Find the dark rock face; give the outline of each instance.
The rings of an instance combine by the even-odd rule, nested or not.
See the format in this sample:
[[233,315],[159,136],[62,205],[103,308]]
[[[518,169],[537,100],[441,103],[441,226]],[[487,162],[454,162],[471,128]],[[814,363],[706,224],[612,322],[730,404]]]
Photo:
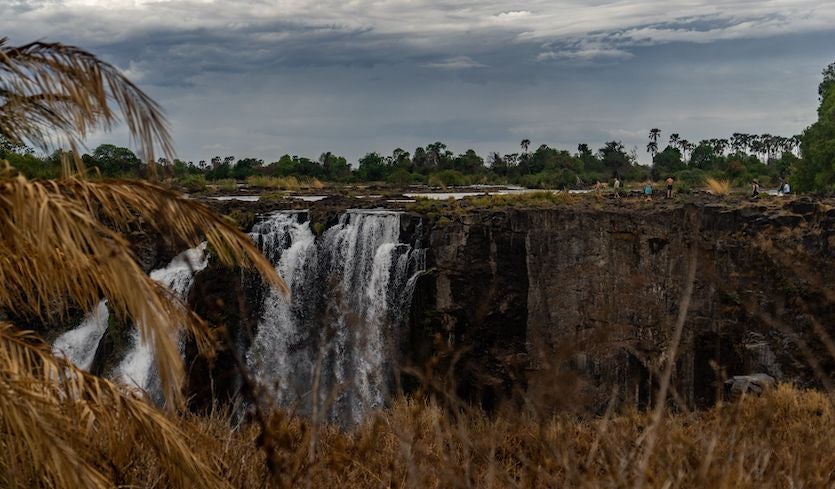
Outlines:
[[567,398],[582,399],[583,409],[604,409],[615,391],[619,403],[649,406],[684,292],[690,260],[696,260],[697,273],[674,373],[675,402],[686,407],[708,406],[721,396],[725,378],[760,372],[809,386],[819,382],[809,362],[810,356],[828,376],[835,372],[835,364],[814,330],[817,326],[835,334],[835,232],[835,217],[828,205],[795,199],[781,208],[754,206],[692,205],[641,210],[617,208],[596,210],[585,207],[471,212],[430,230],[429,272],[417,283],[406,356],[415,367],[432,363],[439,378],[452,379],[457,394],[490,408],[503,399],[535,398],[546,409],[558,407]]
[[241,386],[240,364],[242,352],[247,350],[255,333],[265,290],[259,278],[239,269],[231,269],[215,264],[211,265],[195,275],[195,281],[189,293],[188,301],[193,310],[206,320],[220,346],[212,357],[201,355],[193,341],[187,341],[185,348],[187,379],[187,397],[191,410],[210,410],[214,401],[227,402],[235,398]]

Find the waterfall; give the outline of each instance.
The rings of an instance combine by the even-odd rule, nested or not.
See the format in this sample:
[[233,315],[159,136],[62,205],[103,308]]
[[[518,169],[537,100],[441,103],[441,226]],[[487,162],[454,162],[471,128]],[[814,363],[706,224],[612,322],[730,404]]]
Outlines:
[[[146,343],[142,341],[139,329],[135,328],[131,335],[131,348],[115,370],[114,377],[120,379],[124,382],[144,390],[150,394],[154,399],[158,399],[160,389],[158,375],[155,370],[152,345]],[[181,298],[185,298],[191,286],[195,273],[205,268],[208,263],[205,253],[206,244],[204,243],[197,247],[186,251],[174,257],[166,267],[152,271],[150,277],[163,285]]]
[[309,282],[315,279],[315,270],[311,270],[310,264],[315,264],[316,249],[315,238],[306,221],[306,214],[297,212],[283,212],[272,215],[269,219],[254,225],[251,235],[288,285],[294,300],[285,298],[275,289],[271,289],[264,303],[264,309],[254,341],[247,355],[248,363],[255,368],[260,376],[269,382],[277,401],[282,404],[292,402],[291,393],[296,390],[296,384],[290,385],[295,381],[307,382],[310,378],[302,377],[302,373],[310,371],[313,365],[307,350],[297,347],[307,339],[302,322],[304,315],[301,309]]
[[330,420],[345,425],[360,423],[368,411],[383,407],[394,375],[392,366],[396,352],[398,326],[406,320],[417,275],[424,269],[424,249],[400,241],[400,212],[351,210],[341,216],[338,223],[330,228],[318,239],[314,237],[305,212],[278,212],[254,226],[252,236],[291,288],[291,299],[285,299],[272,290],[267,298],[255,338],[247,354],[247,361],[261,382],[269,388],[278,404],[308,414],[327,415]]
[[62,334],[54,341],[52,349],[55,354],[64,356],[78,367],[84,370],[89,370],[93,362],[98,345],[107,329],[109,314],[105,300],[101,300],[94,311],[87,315],[79,326]]

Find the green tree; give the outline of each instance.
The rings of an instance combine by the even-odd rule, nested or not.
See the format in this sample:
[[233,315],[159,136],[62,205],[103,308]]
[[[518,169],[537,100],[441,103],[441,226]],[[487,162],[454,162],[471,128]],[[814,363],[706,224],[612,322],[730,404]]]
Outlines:
[[818,111],[818,120],[804,131],[801,144],[802,160],[796,162],[794,171],[790,180],[797,191],[835,191],[835,63],[831,63],[823,72],[823,78],[818,91],[821,101]]
[[709,170],[713,168],[720,157],[717,153],[716,146],[708,141],[701,141],[692,151],[690,157],[690,166],[704,170]]
[[97,167],[102,175],[109,177],[135,177],[140,175],[143,169],[142,161],[128,148],[120,147],[110,144],[102,144],[95,149],[92,155],[84,155],[83,160],[88,167]]
[[252,158],[244,158],[237,161],[237,162],[231,170],[231,177],[240,180],[244,180],[255,173],[257,169],[263,167],[263,160]]
[[605,143],[599,151],[600,158],[606,170],[612,174],[621,175],[625,175],[632,168],[632,162],[621,141],[610,141]]
[[469,175],[478,173],[484,170],[484,161],[473,149],[469,149],[463,154],[457,156],[453,162],[453,169],[465,174],[469,174]]
[[365,154],[358,162],[357,176],[364,181],[382,181],[387,175],[387,167],[384,157],[375,152]]
[[676,147],[669,145],[662,151],[657,154],[653,159],[653,164],[651,174],[654,179],[659,179],[676,173],[687,168],[682,159],[681,151]]
[[327,180],[338,181],[342,181],[350,177],[351,173],[351,168],[347,161],[344,157],[332,154],[331,151],[321,154],[319,159],[324,175]]

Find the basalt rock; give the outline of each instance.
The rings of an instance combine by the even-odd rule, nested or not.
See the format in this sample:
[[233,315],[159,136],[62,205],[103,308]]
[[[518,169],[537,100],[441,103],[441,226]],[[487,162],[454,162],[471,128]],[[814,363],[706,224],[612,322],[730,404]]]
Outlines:
[[673,374],[674,402],[688,408],[709,406],[722,396],[725,378],[764,371],[778,380],[811,386],[821,384],[809,359],[827,375],[835,374],[835,366],[816,329],[835,334],[835,232],[835,214],[828,204],[800,199],[782,205],[702,203],[694,205],[661,205],[657,207],[568,205],[549,208],[469,211],[431,229],[429,239],[428,273],[419,280],[415,293],[407,355],[413,367],[431,364],[437,380],[464,398],[490,408],[507,400],[526,401],[544,409],[556,409],[571,399],[585,409],[603,410],[615,394],[618,403],[643,407],[651,404],[687,284],[688,266],[695,260],[696,276]]

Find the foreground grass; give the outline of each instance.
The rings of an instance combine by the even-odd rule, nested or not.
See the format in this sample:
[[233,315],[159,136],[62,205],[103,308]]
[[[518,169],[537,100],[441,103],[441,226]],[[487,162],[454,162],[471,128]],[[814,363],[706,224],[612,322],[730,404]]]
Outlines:
[[[650,422],[648,413],[627,412],[609,418],[583,419],[569,414],[542,420],[517,416],[488,417],[473,413],[456,415],[425,401],[401,400],[348,435],[330,427],[320,428],[277,414],[270,419],[269,436],[259,439],[256,427],[231,430],[224,416],[192,417],[182,421],[194,435],[194,449],[234,487],[313,487],[317,488],[378,487],[636,487],[638,461],[641,457],[642,435]],[[835,480],[835,416],[829,400],[823,393],[782,386],[766,395],[716,407],[706,412],[676,414],[666,418],[648,466],[644,487],[764,488],[833,487]],[[137,487],[164,487],[168,485],[153,459],[136,452],[124,458],[118,483]],[[271,446],[269,464],[258,443]]]

